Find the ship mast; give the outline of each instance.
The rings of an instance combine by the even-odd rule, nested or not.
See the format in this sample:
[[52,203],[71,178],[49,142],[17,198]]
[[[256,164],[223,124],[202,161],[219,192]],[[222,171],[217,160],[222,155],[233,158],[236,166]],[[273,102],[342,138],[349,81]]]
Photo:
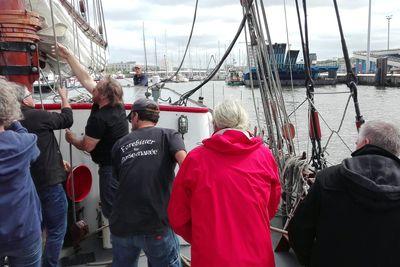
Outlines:
[[370,42],[371,24],[371,0],[369,0],[369,4],[368,27],[367,45],[367,58],[366,69],[366,73],[369,73],[370,71]]
[[145,68],[146,74],[148,70],[147,61],[147,54],[146,45],[145,36],[144,25],[144,21],[142,24],[143,40],[144,49],[145,63]]
[[2,0],[0,3],[0,23],[2,26],[0,40],[0,75],[4,76],[9,80],[26,86],[31,92],[33,83],[39,78],[39,68],[38,45],[39,37],[36,32],[41,29],[41,24],[38,13],[27,11],[23,0]]

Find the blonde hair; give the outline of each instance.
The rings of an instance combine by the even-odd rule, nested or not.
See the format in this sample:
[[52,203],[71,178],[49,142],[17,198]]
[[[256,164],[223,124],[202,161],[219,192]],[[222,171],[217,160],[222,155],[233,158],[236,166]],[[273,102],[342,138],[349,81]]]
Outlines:
[[4,79],[0,79],[0,125],[7,127],[14,121],[22,118],[22,114],[20,108],[20,104],[17,98],[17,93],[16,95],[14,84],[9,82]]
[[238,101],[232,100],[226,100],[217,106],[214,111],[213,116],[215,126],[219,129],[231,128],[236,129],[243,130],[247,130],[249,126],[249,122],[247,113]]

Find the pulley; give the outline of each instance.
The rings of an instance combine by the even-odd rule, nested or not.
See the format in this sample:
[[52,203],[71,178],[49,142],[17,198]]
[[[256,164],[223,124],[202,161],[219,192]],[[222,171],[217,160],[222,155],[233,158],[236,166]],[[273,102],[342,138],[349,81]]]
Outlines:
[[79,6],[80,12],[82,16],[82,17],[86,19],[86,6],[84,1],[82,0],[79,1]]

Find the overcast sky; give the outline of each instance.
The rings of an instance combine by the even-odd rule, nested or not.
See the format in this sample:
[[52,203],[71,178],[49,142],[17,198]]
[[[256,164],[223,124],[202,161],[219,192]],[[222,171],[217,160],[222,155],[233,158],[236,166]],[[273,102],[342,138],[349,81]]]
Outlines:
[[[109,44],[110,56],[110,62],[133,61],[144,63],[144,55],[142,26],[144,22],[148,64],[155,64],[155,42],[157,45],[157,60],[159,65],[163,63],[164,58],[174,65],[178,65],[178,59],[182,56],[189,34],[194,12],[195,0],[103,0]],[[217,59],[225,50],[234,36],[242,18],[242,9],[239,0],[199,0],[199,4],[196,23],[190,51],[190,57],[186,61],[185,66],[207,66],[213,54]],[[308,0],[310,51],[318,54],[318,59],[328,59],[342,56],[339,34],[332,0]],[[372,0],[371,50],[387,49],[387,15],[393,15],[390,26],[390,48],[400,48],[400,9],[399,0]],[[367,42],[368,14],[368,0],[338,0],[339,7],[349,52],[357,50],[366,50]],[[285,25],[284,0],[265,0],[264,3],[273,42],[287,42]],[[286,0],[289,32],[289,39],[292,49],[300,49],[300,38],[294,0]],[[245,62],[244,36],[242,35],[229,60]]]

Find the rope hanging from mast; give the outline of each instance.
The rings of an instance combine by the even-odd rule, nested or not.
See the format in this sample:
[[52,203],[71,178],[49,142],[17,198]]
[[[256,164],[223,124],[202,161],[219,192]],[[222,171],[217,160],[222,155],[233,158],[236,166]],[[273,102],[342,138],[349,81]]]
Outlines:
[[211,80],[218,71],[222,65],[225,60],[228,56],[241,33],[245,25],[246,19],[244,15],[240,24],[237,32],[235,36],[224,55],[223,56],[220,61],[214,68],[208,76],[197,86],[193,89],[181,95],[181,96],[178,101],[174,102],[173,105],[186,105],[188,98],[194,94],[197,91],[204,85]]
[[249,43],[246,42],[249,53],[253,58],[253,66],[250,66],[250,76],[252,80],[253,71],[254,69],[258,80],[258,84],[261,96],[267,133],[268,140],[266,140],[273,153],[282,173],[287,159],[295,155],[295,149],[293,141],[295,133],[293,125],[291,123],[287,114],[278,71],[277,56],[274,51],[279,48],[274,45],[271,39],[265,8],[262,1],[255,0],[251,3],[248,1],[242,1],[242,5],[245,11],[250,39]]
[[193,33],[196,20],[197,16],[198,2],[198,0],[196,0],[195,9],[193,20],[190,33],[184,53],[180,64],[174,74],[166,79],[165,79],[160,82],[165,82],[170,81],[178,74],[183,65],[188,50],[190,45]]
[[323,152],[321,144],[321,133],[319,120],[318,113],[315,108],[314,103],[314,82],[311,76],[311,64],[309,52],[308,30],[307,15],[307,9],[306,0],[303,0],[304,24],[304,36],[303,33],[303,27],[302,25],[298,0],[295,0],[300,35],[301,39],[303,55],[304,63],[305,75],[306,77],[305,82],[307,98],[309,102],[309,136],[311,141],[312,147],[311,161],[312,165],[316,170],[320,170],[326,167],[326,163]]

